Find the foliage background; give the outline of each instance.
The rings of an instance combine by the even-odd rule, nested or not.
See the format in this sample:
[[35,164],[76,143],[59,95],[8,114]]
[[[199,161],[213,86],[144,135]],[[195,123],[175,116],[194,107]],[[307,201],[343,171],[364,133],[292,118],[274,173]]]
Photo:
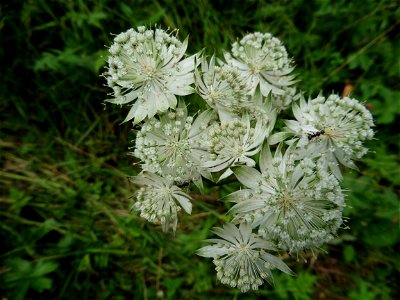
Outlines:
[[[399,1],[345,0],[244,1],[178,0],[159,1],[59,0],[4,1],[0,6],[0,165],[0,295],[6,299],[303,299],[399,299],[398,279],[400,267],[399,243],[400,145],[399,123],[400,105],[399,79],[400,67]],[[119,125],[127,111],[108,105],[105,110],[102,103],[109,91],[100,76],[112,35],[143,24],[179,28],[181,39],[190,34],[189,52],[194,53],[205,47],[208,55],[229,48],[232,41],[246,33],[256,31],[271,32],[283,40],[289,52],[295,59],[301,88],[314,97],[321,90],[345,94],[364,101],[376,119],[376,139],[368,143],[371,151],[359,165],[360,172],[346,171],[344,186],[348,191],[345,215],[350,218],[336,240],[325,247],[317,256],[290,257],[285,260],[297,274],[294,278],[276,273],[275,288],[266,286],[260,291],[244,294],[217,283],[212,261],[195,256],[194,251],[202,245],[201,240],[210,236],[209,228],[222,224],[228,204],[217,200],[231,189],[229,184],[209,188],[207,195],[195,195],[193,215],[181,217],[176,236],[162,233],[160,227],[149,224],[129,211],[133,189],[126,178],[139,172],[134,159],[127,154],[133,134],[129,124]],[[193,107],[200,105],[197,98],[193,96]]]

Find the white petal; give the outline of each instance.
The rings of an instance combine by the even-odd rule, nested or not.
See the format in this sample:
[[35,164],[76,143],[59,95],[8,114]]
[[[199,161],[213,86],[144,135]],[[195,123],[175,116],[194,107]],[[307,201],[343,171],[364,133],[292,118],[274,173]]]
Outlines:
[[262,177],[260,172],[253,168],[245,166],[239,166],[241,167],[236,167],[232,168],[232,170],[235,175],[240,182],[247,187],[257,189],[259,188],[259,184],[262,180]]
[[283,261],[276,257],[268,253],[263,253],[262,256],[262,258],[266,261],[270,263],[275,267],[281,271],[285,273],[290,275],[294,275],[295,274]]
[[260,169],[263,174],[267,174],[272,167],[272,157],[270,149],[267,143],[265,143],[262,148],[260,155],[259,161]]
[[231,208],[231,212],[235,214],[242,214],[256,210],[257,210],[266,206],[265,201],[260,199],[251,199],[253,200],[248,200],[239,202]]
[[199,128],[203,125],[205,125],[207,126],[214,114],[214,112],[210,109],[208,109],[200,114],[193,123],[189,133],[189,138],[191,138],[201,133],[202,133],[202,130]]
[[227,248],[215,246],[207,246],[203,247],[198,250],[197,250],[196,254],[203,257],[214,257],[222,255],[224,255],[230,252]]
[[175,193],[173,195],[185,211],[190,215],[192,210],[192,204],[188,198],[182,196]]
[[270,145],[274,145],[283,141],[292,136],[293,134],[289,132],[279,132],[274,134],[269,137],[268,138],[268,144]]

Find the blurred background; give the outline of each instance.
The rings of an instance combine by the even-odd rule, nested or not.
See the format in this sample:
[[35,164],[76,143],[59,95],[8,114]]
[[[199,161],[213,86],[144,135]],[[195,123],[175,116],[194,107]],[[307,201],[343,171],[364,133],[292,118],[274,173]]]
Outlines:
[[[163,1],[141,0],[131,1],[85,0],[22,1],[2,1],[0,6],[0,296],[4,299],[321,299],[400,299],[399,284],[400,256],[399,252],[400,136],[399,130],[400,98],[400,17],[398,1],[345,0],[243,1],[179,0]],[[321,91],[351,96],[361,101],[371,110],[376,122],[376,138],[367,144],[371,151],[359,165],[360,171],[346,171],[343,186],[347,193],[346,226],[335,240],[313,256],[286,257],[285,261],[297,274],[293,277],[275,273],[275,287],[264,285],[260,291],[242,294],[217,282],[212,260],[195,256],[195,250],[202,246],[201,240],[211,237],[210,227],[222,225],[230,204],[217,200],[232,189],[231,185],[208,186],[206,195],[194,194],[194,208],[191,216],[181,215],[176,235],[163,233],[160,226],[150,224],[130,212],[134,190],[126,178],[139,172],[135,159],[128,154],[134,135],[130,124],[120,125],[128,110],[102,103],[109,91],[100,75],[104,70],[107,47],[112,44],[113,35],[140,25],[179,28],[181,40],[189,35],[188,53],[192,54],[204,48],[208,55],[230,49],[230,44],[248,32],[270,32],[282,40],[296,63],[300,88],[309,96],[315,96]],[[191,96],[193,107],[202,107],[199,98]]]

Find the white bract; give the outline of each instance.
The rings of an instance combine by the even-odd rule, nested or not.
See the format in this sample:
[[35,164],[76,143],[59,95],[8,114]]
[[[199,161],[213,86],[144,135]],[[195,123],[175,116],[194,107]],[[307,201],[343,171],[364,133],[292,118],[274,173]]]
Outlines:
[[175,108],[177,104],[176,95],[184,96],[194,92],[192,85],[194,81],[195,55],[183,59],[187,48],[188,38],[183,42],[179,41],[176,36],[161,29],[147,29],[142,26],[136,30],[131,29],[116,36],[112,45],[109,49],[110,55],[108,59],[108,69],[104,74],[107,80],[107,84],[113,89],[113,98],[106,101],[116,104],[124,105],[136,101],[132,106],[125,121],[133,119],[135,124],[147,118],[153,117],[156,113],[164,112],[169,108]]
[[292,107],[296,120],[287,120],[285,131],[294,135],[297,142],[296,144],[299,149],[299,159],[306,157],[320,157],[319,163],[326,169],[330,169],[338,178],[342,178],[337,163],[338,162],[350,168],[357,168],[352,160],[358,160],[366,154],[368,150],[363,146],[363,142],[372,138],[374,134],[372,128],[374,125],[371,113],[360,103],[356,99],[352,99],[347,97],[341,98],[337,95],[331,95],[327,98],[320,96],[308,101],[301,99],[299,104],[294,104]]
[[216,66],[215,63],[215,56],[212,56],[209,64],[204,56],[203,56],[201,66],[201,75],[198,69],[195,70],[196,86],[199,95],[206,101],[209,106],[217,111],[220,115],[226,113],[242,113],[244,107],[249,106],[250,98],[250,90],[245,81],[241,78],[237,68],[228,65]]
[[237,167],[233,171],[238,180],[248,188],[230,194],[229,199],[237,203],[231,210],[234,215],[234,221],[242,221],[251,222],[253,227],[258,227],[258,232],[261,236],[271,240],[280,249],[295,253],[302,250],[318,247],[334,238],[334,234],[342,223],[343,197],[338,181],[333,175],[317,170],[314,162],[309,159],[304,159],[300,164],[295,164],[288,149],[283,156],[279,147],[274,157],[270,153],[269,147],[265,146],[260,156],[260,164],[261,172],[253,168],[245,167]]
[[217,276],[222,283],[239,288],[242,292],[246,292],[250,290],[257,290],[260,285],[262,285],[264,280],[273,285],[272,269],[277,269],[288,274],[293,275],[289,267],[278,258],[266,252],[266,250],[274,250],[274,247],[267,241],[262,239],[252,232],[251,226],[246,223],[241,223],[238,229],[234,224],[227,223],[221,228],[215,228],[213,232],[222,239],[210,239],[205,241],[212,243],[213,245],[204,247],[198,250],[197,254],[204,257],[211,257],[215,259],[213,261],[216,266]]
[[295,84],[294,76],[290,74],[294,68],[285,48],[280,40],[268,33],[255,32],[246,35],[238,42],[233,43],[231,53],[224,53],[226,63],[239,69],[242,78],[246,80],[253,93],[259,85],[262,95],[266,96],[270,93],[280,95],[284,94],[285,88]]
[[241,119],[234,119],[230,121],[222,121],[211,126],[208,132],[210,139],[210,146],[209,150],[211,154],[211,159],[203,165],[208,168],[210,172],[218,172],[226,169],[228,170],[219,178],[222,179],[232,174],[230,169],[227,169],[237,165],[255,166],[255,162],[251,157],[259,152],[262,144],[265,138],[269,133],[267,128],[262,121],[257,122],[253,128],[251,125],[250,119],[248,115],[244,115]]
[[221,121],[225,121],[240,117],[244,114],[248,114],[251,119],[259,120],[262,119],[265,123],[269,123],[272,131],[276,116],[276,111],[274,108],[273,102],[263,96],[258,88],[254,91],[251,90],[245,79],[241,77],[240,71],[237,67],[226,64],[219,66],[215,66],[215,57],[212,56],[209,64],[203,55],[201,66],[202,75],[196,68],[195,72],[197,93],[207,102],[207,104],[217,112]]
[[137,176],[131,178],[131,182],[141,186],[137,191],[135,196],[136,200],[132,207],[132,210],[139,211],[141,216],[151,222],[162,224],[163,231],[167,232],[171,224],[174,233],[176,230],[178,218],[177,213],[183,208],[186,213],[191,214],[192,208],[191,197],[184,192],[170,180],[164,178],[149,172],[145,172]]
[[210,154],[206,151],[208,146],[206,136],[208,125],[213,116],[213,112],[209,110],[202,113],[193,121],[193,117],[187,115],[187,108],[182,104],[175,111],[171,111],[162,115],[158,119],[154,118],[150,119],[143,124],[141,131],[137,133],[134,155],[142,161],[142,170],[153,172],[181,184],[192,180],[197,184],[201,184],[201,175],[207,177],[207,171],[202,165],[210,159]]

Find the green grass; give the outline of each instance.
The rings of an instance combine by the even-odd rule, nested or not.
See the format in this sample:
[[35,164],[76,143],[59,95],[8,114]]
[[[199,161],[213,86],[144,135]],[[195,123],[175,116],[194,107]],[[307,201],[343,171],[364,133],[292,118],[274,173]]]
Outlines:
[[[400,297],[396,281],[400,268],[399,244],[400,140],[398,125],[400,110],[399,74],[400,70],[400,36],[399,9],[396,1],[254,1],[130,1],[118,2],[102,0],[84,1],[52,1],[38,0],[0,4],[0,166],[0,296],[10,299],[260,299],[267,297],[274,299],[394,299]],[[210,187],[207,196],[194,194],[194,208],[191,216],[181,216],[176,235],[164,234],[159,226],[149,224],[130,211],[134,189],[126,178],[139,172],[136,162],[127,152],[134,135],[128,123],[120,125],[127,111],[108,105],[104,110],[103,101],[109,92],[101,75],[107,49],[114,35],[133,26],[156,24],[164,28],[179,28],[181,39],[189,34],[189,53],[205,48],[207,54],[222,53],[221,49],[229,49],[230,43],[247,32],[258,31],[270,32],[282,39],[296,63],[300,87],[309,95],[314,96],[321,91],[341,93],[351,90],[352,97],[362,100],[372,112],[376,121],[376,139],[368,143],[371,151],[359,165],[360,172],[348,171],[344,180],[348,205],[345,212],[348,228],[340,231],[338,238],[315,257],[307,254],[302,257],[289,257],[285,259],[298,275],[291,277],[276,273],[275,288],[265,286],[262,290],[244,295],[217,282],[212,262],[194,255],[195,250],[202,246],[201,240],[210,237],[209,229],[223,222],[228,204],[217,199],[229,191],[229,186]],[[194,95],[190,109],[202,106]]]

